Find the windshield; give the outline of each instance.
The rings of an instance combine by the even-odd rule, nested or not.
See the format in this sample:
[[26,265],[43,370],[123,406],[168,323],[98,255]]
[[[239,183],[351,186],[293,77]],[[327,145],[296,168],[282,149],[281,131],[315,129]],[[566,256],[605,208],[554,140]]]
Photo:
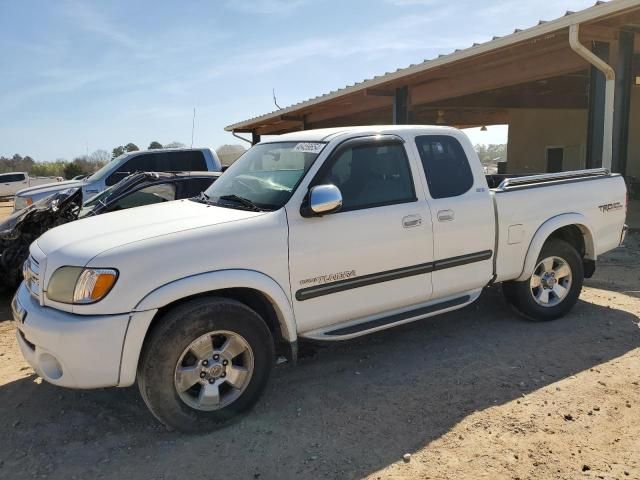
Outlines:
[[264,210],[275,210],[280,208],[287,202],[294,190],[311,166],[326,143],[308,142],[280,142],[260,144],[254,146],[245,153],[203,193],[207,201],[222,206],[232,208],[248,208]]
[[92,197],[83,204],[79,217],[83,217],[88,215],[94,210],[97,205],[102,204],[106,204],[107,199],[112,195],[114,191],[118,184],[115,184],[98,194]]
[[112,173],[122,162],[125,157],[129,156],[129,152],[121,155],[110,161],[90,176],[83,179],[86,181],[97,181],[102,179],[106,177]]
[[147,180],[156,180],[159,178],[159,174],[153,172],[149,173],[145,172],[141,172],[130,175],[114,185],[90,198],[83,204],[79,217],[81,218],[93,214],[97,206],[101,205],[106,206],[110,199],[113,197],[115,198],[130,190],[134,187]]

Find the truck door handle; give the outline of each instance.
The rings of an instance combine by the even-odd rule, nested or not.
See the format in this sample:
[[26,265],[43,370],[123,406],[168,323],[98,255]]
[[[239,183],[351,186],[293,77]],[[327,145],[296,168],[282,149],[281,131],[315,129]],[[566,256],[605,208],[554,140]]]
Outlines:
[[439,210],[437,214],[438,219],[440,222],[453,221],[455,217],[454,212],[453,210]]
[[409,215],[404,217],[403,216],[402,223],[404,228],[409,228],[421,225],[422,221],[422,219],[420,215]]

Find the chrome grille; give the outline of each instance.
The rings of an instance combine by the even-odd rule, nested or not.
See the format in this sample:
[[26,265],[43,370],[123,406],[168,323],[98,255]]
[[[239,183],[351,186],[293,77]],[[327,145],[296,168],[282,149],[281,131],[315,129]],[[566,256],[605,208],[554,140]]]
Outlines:
[[40,267],[38,262],[31,256],[25,261],[23,268],[23,274],[25,285],[29,292],[36,300],[40,301],[41,290],[40,277]]

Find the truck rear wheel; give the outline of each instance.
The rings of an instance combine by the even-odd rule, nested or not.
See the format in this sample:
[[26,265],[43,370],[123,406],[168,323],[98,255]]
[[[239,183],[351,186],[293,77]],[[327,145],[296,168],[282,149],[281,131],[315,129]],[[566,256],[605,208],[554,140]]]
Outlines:
[[584,273],[582,261],[577,251],[565,241],[554,239],[546,242],[541,251],[533,273],[529,279],[521,282],[503,282],[503,292],[508,302],[513,305],[518,312],[530,320],[539,321],[549,321],[562,317],[570,311],[577,301],[583,285]]
[[252,407],[259,398],[267,383],[274,361],[274,347],[271,333],[262,318],[254,311],[242,303],[224,298],[210,297],[190,301],[169,311],[152,331],[143,348],[137,372],[138,384],[143,399],[154,416],[169,428],[191,433],[211,431],[224,425]]

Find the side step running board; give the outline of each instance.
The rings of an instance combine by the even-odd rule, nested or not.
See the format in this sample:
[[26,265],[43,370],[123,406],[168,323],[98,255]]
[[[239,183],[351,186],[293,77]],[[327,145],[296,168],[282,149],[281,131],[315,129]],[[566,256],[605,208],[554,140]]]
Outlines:
[[472,298],[468,295],[427,306],[389,316],[372,320],[357,324],[331,330],[324,333],[323,337],[329,337],[350,335],[365,332],[372,329],[392,324],[413,318],[433,313],[468,303]]

